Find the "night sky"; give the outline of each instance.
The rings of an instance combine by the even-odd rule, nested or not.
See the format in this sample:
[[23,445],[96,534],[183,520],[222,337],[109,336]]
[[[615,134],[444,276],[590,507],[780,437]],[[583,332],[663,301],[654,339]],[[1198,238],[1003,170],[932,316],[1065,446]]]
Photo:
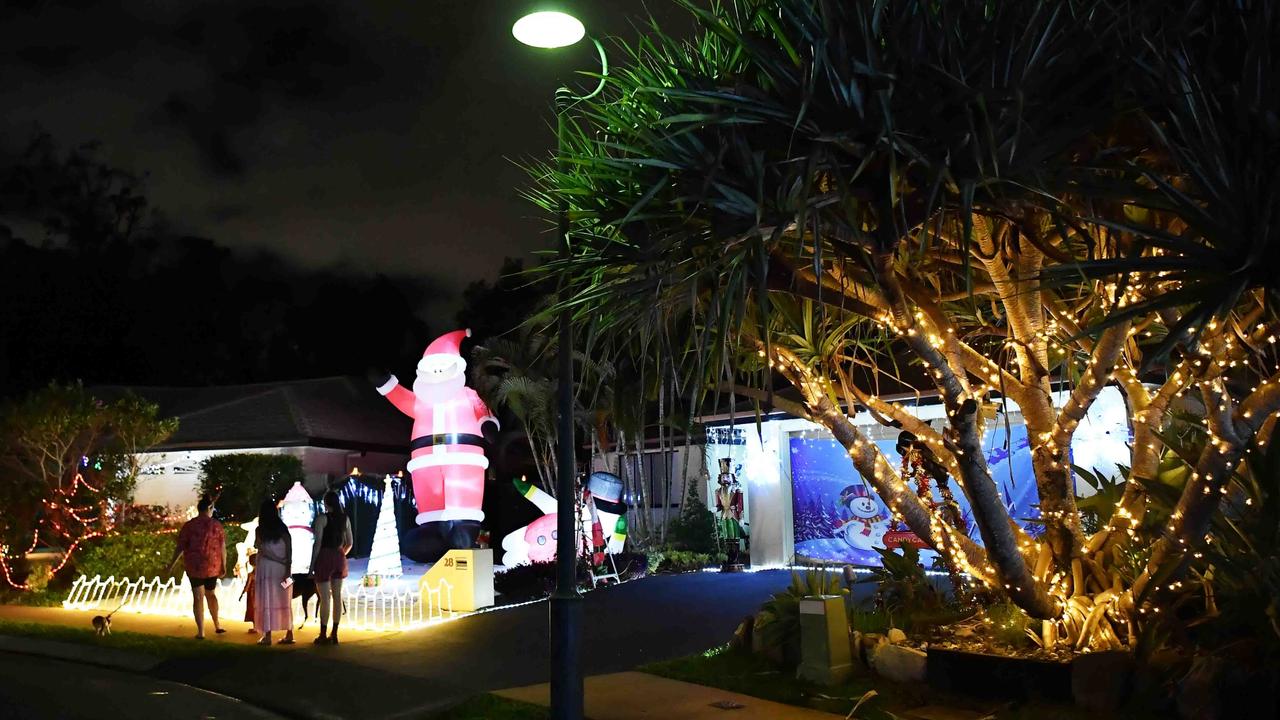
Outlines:
[[[87,141],[102,141],[101,157],[111,165],[148,176],[145,194],[175,228],[235,248],[267,247],[309,266],[341,265],[354,272],[422,273],[449,296],[470,280],[495,274],[504,255],[522,256],[548,243],[545,223],[516,192],[526,181],[512,161],[552,151],[551,104],[553,89],[576,70],[596,70],[597,62],[589,42],[555,52],[524,47],[511,38],[510,27],[529,5],[515,0],[333,0],[327,2],[111,0],[7,0],[0,10],[0,152],[14,153],[42,129],[65,149]],[[577,3],[575,11],[593,35],[635,37],[632,20],[646,12],[640,0]],[[668,18],[682,18],[665,0],[653,0],[651,9]]]

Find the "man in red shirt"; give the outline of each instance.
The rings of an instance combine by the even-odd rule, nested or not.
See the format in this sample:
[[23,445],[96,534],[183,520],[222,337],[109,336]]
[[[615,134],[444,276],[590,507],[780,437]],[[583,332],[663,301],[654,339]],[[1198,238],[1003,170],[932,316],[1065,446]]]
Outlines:
[[178,534],[174,562],[180,553],[184,560],[186,574],[191,584],[193,595],[193,613],[197,628],[196,640],[204,640],[204,611],[206,602],[217,634],[225,632],[219,623],[217,598],[215,592],[218,581],[224,574],[225,550],[225,536],[222,524],[212,518],[213,499],[206,495],[201,497],[197,506],[199,515],[183,525]]

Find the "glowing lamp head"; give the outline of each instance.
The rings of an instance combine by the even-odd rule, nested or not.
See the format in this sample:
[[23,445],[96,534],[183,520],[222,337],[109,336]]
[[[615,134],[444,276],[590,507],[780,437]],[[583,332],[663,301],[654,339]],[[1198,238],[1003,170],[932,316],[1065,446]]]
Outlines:
[[573,45],[585,36],[585,28],[579,20],[563,12],[549,11],[541,11],[526,15],[518,20],[512,27],[512,35],[522,43],[530,46],[544,48],[558,48]]

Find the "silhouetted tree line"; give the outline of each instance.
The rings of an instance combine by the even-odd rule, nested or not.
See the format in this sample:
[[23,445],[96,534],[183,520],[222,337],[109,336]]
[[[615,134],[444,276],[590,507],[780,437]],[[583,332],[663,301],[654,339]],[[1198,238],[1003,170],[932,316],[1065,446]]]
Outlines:
[[208,239],[173,232],[163,218],[149,208],[140,177],[100,162],[92,144],[61,153],[48,135],[35,138],[23,153],[0,164],[0,396],[16,394],[52,381],[80,379],[87,383],[198,385],[266,381],[340,374],[359,374],[390,359],[414,357],[433,335],[417,311],[434,291],[419,279],[298,268],[270,252],[237,253]]

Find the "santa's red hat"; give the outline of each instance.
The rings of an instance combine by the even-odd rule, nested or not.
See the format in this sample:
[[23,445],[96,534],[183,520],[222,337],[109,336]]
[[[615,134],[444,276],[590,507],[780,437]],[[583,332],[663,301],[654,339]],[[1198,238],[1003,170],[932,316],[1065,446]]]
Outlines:
[[467,364],[461,355],[460,347],[463,340],[471,335],[470,328],[451,332],[440,336],[428,345],[417,367],[420,373],[453,365],[456,373],[464,372]]

